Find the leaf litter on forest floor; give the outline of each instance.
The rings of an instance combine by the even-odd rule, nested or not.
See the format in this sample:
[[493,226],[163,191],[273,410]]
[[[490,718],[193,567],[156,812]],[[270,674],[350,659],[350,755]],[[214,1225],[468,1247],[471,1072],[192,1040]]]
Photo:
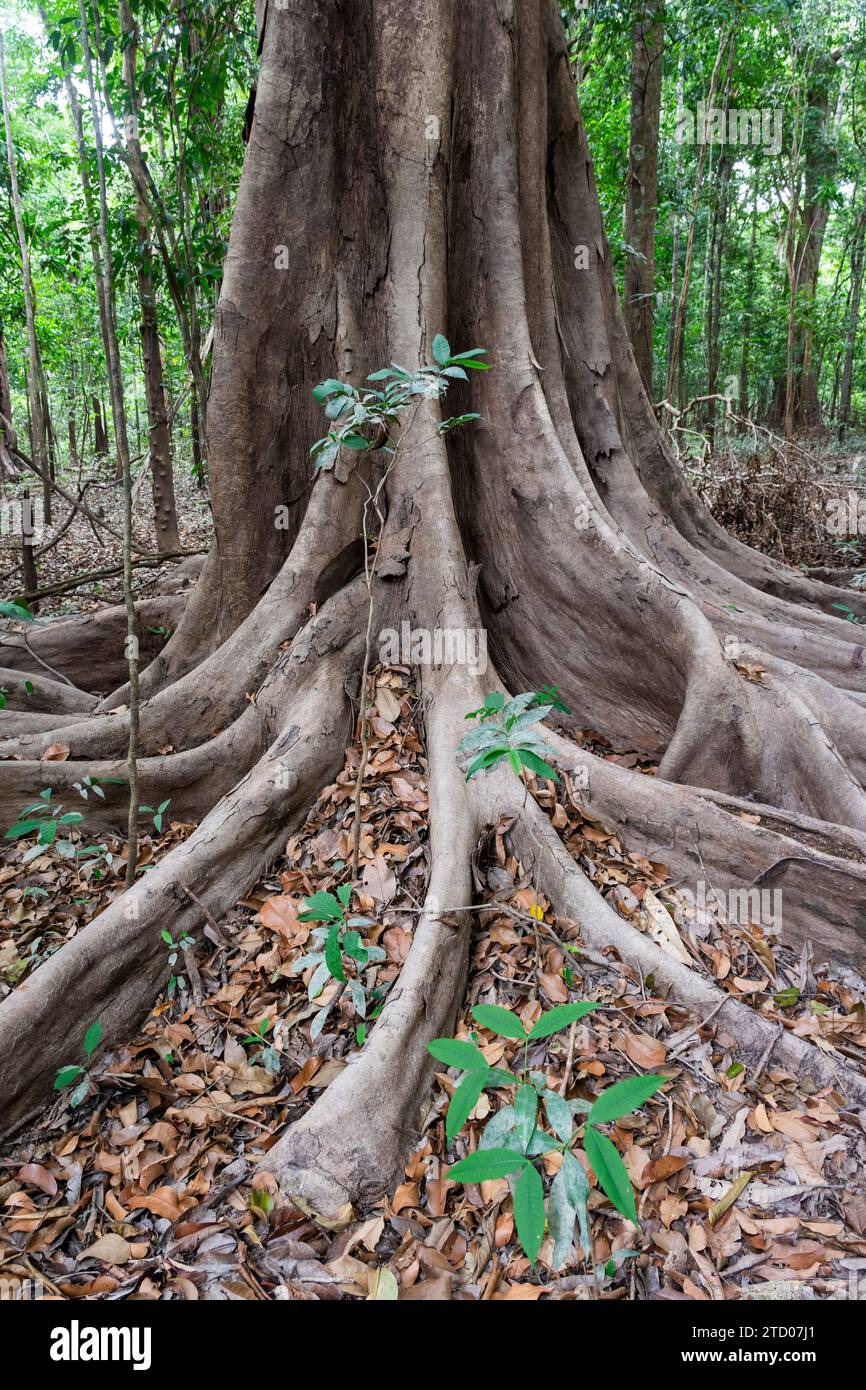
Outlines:
[[[300,920],[307,900],[345,881],[352,836],[352,801],[359,751],[351,747],[336,782],[324,789],[301,830],[291,836],[279,861],[216,926],[205,925],[196,951],[201,1003],[185,983],[174,997],[162,996],[137,1038],[92,1070],[97,1098],[76,1112],[61,1098],[0,1165],[0,1266],[38,1261],[40,1276],[66,1296],[137,1291],[138,1296],[157,1297],[167,1287],[181,1297],[211,1296],[215,1279],[224,1274],[214,1297],[259,1296],[255,1275],[247,1282],[247,1254],[264,1246],[256,1231],[270,1210],[266,1185],[226,1193],[219,1221],[213,1211],[213,1193],[250,1168],[246,1152],[275,1136],[339,1073],[357,1043],[358,1009],[332,980],[314,1000],[308,997],[309,971],[295,972],[315,924]],[[362,798],[362,883],[352,907],[371,919],[363,940],[380,946],[385,958],[365,971],[368,999],[378,1003],[399,973],[427,886],[426,761],[415,721],[417,700],[403,669],[375,671],[376,707]],[[101,1237],[123,1237],[133,1253],[123,1261],[103,1259]],[[331,1003],[327,1028],[311,1043],[311,1023]],[[198,1281],[172,1274],[173,1261],[178,1270],[194,1263]],[[284,1229],[310,1226],[297,1212]]]
[[[508,847],[508,824],[495,827],[476,866],[477,901],[490,903],[475,919],[470,977],[455,1036],[475,1036],[491,1065],[507,1065],[517,1045],[477,1027],[469,1012],[478,1002],[510,1007],[529,1026],[544,1009],[578,999],[599,1005],[569,1033],[533,1043],[529,1065],[546,1073],[550,1088],[587,1101],[616,1080],[657,1069],[670,1079],[659,1099],[610,1129],[636,1191],[639,1229],[615,1212],[588,1169],[592,1259],[575,1245],[562,1273],[552,1272],[552,1238],[545,1234],[534,1270],[516,1240],[512,1199],[506,1178],[468,1187],[448,1179],[452,1164],[476,1146],[483,1122],[511,1097],[508,1089],[486,1089],[453,1144],[446,1144],[444,1113],[457,1076],[439,1067],[422,1135],[394,1192],[340,1230],[326,1228],[285,1203],[273,1179],[252,1163],[342,1069],[357,1043],[354,1005],[341,994],[322,1034],[311,1043],[312,1022],[330,996],[312,999],[292,965],[306,950],[312,924],[299,921],[307,898],[340,885],[351,849],[351,801],[359,753],[355,747],[280,859],[196,949],[202,996],[162,997],[137,1037],[93,1070],[97,1097],[73,1112],[61,1101],[15,1143],[0,1167],[0,1269],[36,1278],[59,1297],[494,1300],[748,1297],[750,1288],[785,1286],[802,1296],[841,1297],[866,1255],[865,1117],[841,1111],[841,1097],[770,1067],[754,1080],[734,1059],[734,1039],[659,996],[626,964],[581,952],[579,925],[558,918]],[[588,816],[569,787],[532,786],[577,861],[607,899],[640,930],[670,930],[668,945],[743,1001],[833,1043],[844,1031],[856,1049],[863,1001],[854,976],[845,981],[772,942],[772,967],[751,936],[712,913],[696,926],[686,921],[666,867],[629,853],[614,833]],[[409,672],[378,669],[374,676],[376,711],[362,805],[362,887],[353,905],[373,921],[364,938],[386,950],[371,987],[388,988],[405,958],[426,885],[426,764]],[[834,1034],[823,1035],[828,1016],[807,1008],[818,996],[841,1016]],[[561,1156],[545,1158],[545,1177],[552,1178]]]

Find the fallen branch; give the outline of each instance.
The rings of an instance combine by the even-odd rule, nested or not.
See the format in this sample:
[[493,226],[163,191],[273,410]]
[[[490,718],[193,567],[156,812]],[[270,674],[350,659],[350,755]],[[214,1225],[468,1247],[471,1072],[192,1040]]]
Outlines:
[[[35,601],[44,597],[60,594],[100,579],[117,576],[123,573],[123,563],[116,565],[85,573],[40,589],[21,592],[18,597],[30,601]],[[133,566],[152,568],[158,567],[167,560],[185,558],[205,553],[201,550],[182,550],[159,554],[145,554],[131,560]]]

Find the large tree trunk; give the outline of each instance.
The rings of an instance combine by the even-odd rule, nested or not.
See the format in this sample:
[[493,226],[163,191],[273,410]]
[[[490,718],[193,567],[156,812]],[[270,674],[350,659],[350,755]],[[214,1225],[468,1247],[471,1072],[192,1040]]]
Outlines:
[[[642,851],[664,852],[677,875],[787,883],[791,930],[855,958],[866,954],[861,906],[866,870],[866,752],[861,735],[866,673],[859,627],[831,614],[840,593],[861,613],[863,597],[809,580],[725,537],[677,470],[641,383],[620,309],[555,0],[421,0],[295,0],[266,8],[258,92],[217,322],[209,446],[216,542],[174,637],[143,674],[148,696],[141,709],[141,798],[172,797],[172,809],[200,827],[0,1004],[0,1120],[7,1129],[43,1104],[55,1069],[67,1060],[84,1018],[102,1020],[108,1046],[127,1036],[169,975],[160,930],[199,927],[201,903],[218,914],[249,886],[344,759],[367,622],[361,518],[372,461],[355,453],[313,480],[307,450],[321,428],[309,389],[320,377],[349,374],[356,383],[385,362],[423,363],[442,329],[456,347],[487,346],[493,366],[455,406],[483,416],[475,427],[439,436],[440,403],[420,403],[421,440],[402,451],[385,483],[386,510],[377,555],[388,562],[372,585],[373,628],[487,629],[495,667],[483,678],[461,663],[419,665],[429,770],[430,891],[400,977],[361,1052],[266,1156],[289,1195],[331,1213],[391,1181],[410,1147],[425,1105],[429,1039],[449,1026],[460,999],[471,932],[472,854],[483,829],[504,815],[538,885],[592,942],[615,946],[676,996],[701,1009],[721,1008],[744,1059],[776,1058],[863,1103],[866,1087],[847,1070],[675,963],[611,911],[566,852],[542,808],[507,769],[466,781],[455,757],[466,715],[491,687],[530,690],[557,679],[579,722],[659,756],[658,777],[648,778],[585,754],[550,730],[551,755],[561,768],[582,770],[588,806]],[[67,789],[84,774],[118,775],[129,729],[122,688],[96,704],[80,690],[43,712],[5,711],[0,810],[16,809],[34,788]],[[104,819],[121,819],[124,803],[108,783]],[[71,750],[67,762],[41,760],[58,736]],[[275,508],[291,505],[292,531],[275,527]],[[590,247],[590,265],[575,266],[575,246]]]

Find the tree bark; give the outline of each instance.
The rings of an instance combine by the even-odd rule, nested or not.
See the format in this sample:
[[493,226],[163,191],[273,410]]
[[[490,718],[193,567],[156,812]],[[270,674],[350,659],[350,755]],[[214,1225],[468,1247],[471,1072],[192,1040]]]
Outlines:
[[[701,192],[707,144],[702,141],[697,165],[692,213],[689,224],[680,294],[674,319],[673,341],[669,357],[668,376],[664,398],[670,401],[673,393],[673,374],[678,361],[683,339],[686,309],[694,246],[695,227]],[[712,72],[707,102],[707,111],[713,111],[718,87],[722,61],[730,40],[729,31],[723,31]]]
[[0,30],[0,83],[12,206],[22,268],[22,287],[28,343],[27,378],[31,445],[34,461],[43,473],[43,506],[46,525],[51,523],[51,491],[49,483],[49,462],[39,367],[39,354],[29,248],[23,218],[17,171],[17,163],[11,124],[11,111],[8,92],[3,34]]
[[849,421],[853,375],[853,367],[858,329],[864,265],[864,243],[866,239],[866,194],[864,194],[864,204],[858,218],[851,251],[851,282],[844,359],[837,421],[839,438],[843,437]]
[[[153,277],[153,261],[148,206],[136,186],[135,196],[138,254],[137,275],[141,313],[140,330],[148,423],[148,453],[152,484],[157,551],[172,552],[180,550],[180,544],[174,488],[170,433],[167,413],[156,300]],[[123,57],[123,70],[129,96],[129,108],[127,120],[127,144],[135,156],[139,146],[136,86],[137,29],[127,0],[120,0],[121,31],[126,40]]]
[[14,454],[17,444],[17,438],[13,424],[11,392],[9,380],[8,361],[2,320],[0,320],[0,477],[15,478],[19,473],[19,465],[15,462]]
[[624,278],[624,302],[626,323],[637,366],[647,394],[652,398],[655,246],[658,186],[658,146],[664,40],[664,0],[636,0],[632,41],[630,142],[625,214],[626,260]]
[[108,453],[108,440],[101,400],[97,393],[92,393],[91,400],[93,415],[94,443],[94,452],[97,457],[106,457]]
[[749,415],[750,394],[749,365],[754,287],[755,283],[755,263],[757,240],[757,176],[754,181],[752,197],[749,257],[746,279],[746,305],[742,325],[741,361],[740,359],[738,413],[746,419]]

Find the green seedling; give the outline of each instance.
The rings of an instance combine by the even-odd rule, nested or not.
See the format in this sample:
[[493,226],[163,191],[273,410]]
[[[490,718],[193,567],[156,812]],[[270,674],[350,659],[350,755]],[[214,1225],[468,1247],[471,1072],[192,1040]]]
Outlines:
[[272,1074],[278,1074],[281,1065],[279,1053],[275,1045],[268,1040],[268,1034],[274,1025],[273,1019],[264,1016],[260,1021],[256,1030],[242,1039],[243,1045],[252,1045],[261,1047],[259,1059],[264,1068]]
[[[169,948],[168,965],[173,969],[179,958],[180,953],[194,945],[194,937],[185,931],[176,939],[172,935],[167,929],[162,929],[160,935]],[[172,973],[167,986],[167,994],[171,997],[176,991],[186,988],[186,977],[181,973]]]
[[57,834],[62,828],[79,824],[83,819],[81,812],[64,812],[62,805],[53,803],[51,789],[47,788],[39,793],[39,800],[23,809],[18,820],[4,833],[7,840],[17,840],[36,833],[36,842],[23,854],[22,863],[28,863],[53,846],[63,858],[74,859],[79,851],[73,841]]
[[458,753],[467,756],[476,755],[466,770],[466,780],[506,759],[514,772],[521,777],[523,768],[557,782],[559,776],[542,755],[549,753],[549,749],[534,727],[553,709],[553,704],[537,704],[538,696],[535,692],[525,692],[507,701],[500,691],[486,695],[483,706],[468,713],[464,718],[480,720],[480,727],[465,735],[459,744]]
[[[487,371],[490,364],[480,360],[487,352],[479,347],[453,356],[449,343],[442,334],[437,334],[432,343],[433,362],[413,371],[394,363],[367,376],[368,387],[360,390],[349,383],[333,378],[325,380],[314,388],[313,394],[332,424],[327,434],[315,442],[310,451],[316,470],[328,470],[333,468],[341,449],[364,451],[379,449],[389,453],[388,439],[408,407],[419,397],[442,398],[453,380],[468,380],[467,371]],[[476,413],[466,413],[437,423],[436,432],[441,435],[480,418]]]
[[[576,1221],[586,1258],[591,1252],[588,1213],[589,1185],[585,1170],[574,1151],[578,1139],[604,1193],[623,1216],[637,1225],[633,1188],[619,1151],[599,1127],[631,1112],[651,1097],[667,1079],[657,1075],[631,1077],[608,1088],[593,1103],[579,1099],[568,1100],[548,1087],[545,1074],[528,1070],[529,1044],[550,1036],[582,1018],[599,1006],[592,1002],[574,1002],[544,1012],[527,1033],[516,1013],[498,1006],[478,1005],[471,1010],[476,1023],[497,1035],[523,1042],[524,1067],[519,1075],[489,1064],[477,1044],[458,1039],[437,1038],[427,1046],[433,1058],[465,1073],[449,1103],[446,1119],[446,1138],[450,1143],[462,1128],[486,1087],[516,1087],[513,1102],[498,1109],[486,1123],[477,1151],[453,1165],[448,1173],[449,1180],[476,1183],[504,1176],[511,1180],[517,1234],[524,1252],[534,1265],[547,1228],[554,1240],[553,1267],[561,1269],[571,1255]],[[552,1182],[545,1210],[544,1182],[535,1161],[552,1152],[561,1152],[564,1162]],[[543,1109],[545,1129],[540,1121],[539,1108]]]
[[[85,1067],[73,1064],[58,1069],[53,1085],[54,1089],[59,1091],[74,1086],[70,1096],[70,1105],[74,1108],[81,1104],[88,1092],[90,1084],[90,1077]],[[97,1021],[88,1028],[84,1036],[83,1045],[86,1057],[89,1062],[103,1035],[102,1023]]]
[[145,805],[139,806],[139,813],[152,816],[152,822],[157,833],[161,834],[163,829],[164,816],[170,804],[170,798],[162,802],[155,810],[153,807]]
[[[328,891],[317,892],[306,901],[306,910],[298,915],[300,921],[322,923],[311,934],[316,949],[300,958],[291,968],[295,974],[314,966],[314,972],[308,986],[308,996],[311,1001],[319,996],[331,978],[342,984],[351,999],[359,1019],[366,1020],[372,995],[360,976],[366,967],[384,960],[387,954],[377,946],[364,946],[358,927],[370,927],[369,918],[347,916],[352,890],[350,883],[337,888],[336,896]],[[336,999],[318,1011],[311,1025],[311,1039],[318,1038]]]

